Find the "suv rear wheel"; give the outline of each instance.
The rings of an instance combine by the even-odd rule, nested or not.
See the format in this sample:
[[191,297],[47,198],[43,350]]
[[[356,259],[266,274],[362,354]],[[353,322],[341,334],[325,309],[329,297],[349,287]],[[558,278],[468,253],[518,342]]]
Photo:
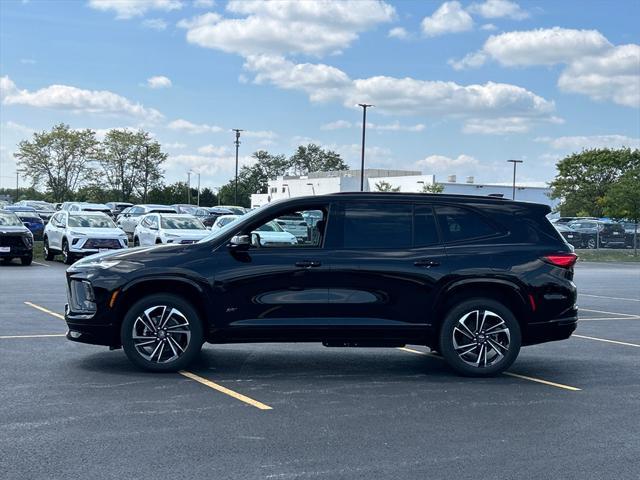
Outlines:
[[473,298],[464,301],[450,310],[443,323],[440,333],[440,351],[447,362],[452,368],[463,375],[481,377],[492,376],[502,372],[511,366],[519,352],[521,344],[521,332],[519,324],[511,311],[501,303],[492,299],[484,298]]
[[129,359],[138,366],[144,369],[159,372],[171,372],[181,370],[194,360],[199,353],[203,343],[203,329],[201,321],[195,309],[187,302],[178,296],[162,294],[148,296],[135,303],[128,311],[121,326],[121,337],[124,351]]

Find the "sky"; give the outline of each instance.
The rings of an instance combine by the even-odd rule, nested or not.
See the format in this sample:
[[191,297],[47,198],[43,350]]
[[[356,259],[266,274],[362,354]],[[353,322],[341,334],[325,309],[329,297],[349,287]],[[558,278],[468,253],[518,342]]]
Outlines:
[[517,178],[524,182],[548,182],[554,177],[556,160],[591,147],[640,147],[640,1],[514,1],[506,0],[385,2],[373,0],[342,1],[100,0],[0,0],[0,187],[14,187],[16,170],[13,154],[19,141],[63,121],[76,129],[93,128],[100,137],[110,128],[142,128],[152,133],[167,153],[166,181],[186,180],[188,171],[200,173],[202,186],[217,187],[227,182],[234,173],[234,128],[241,128],[240,164],[251,164],[251,153],[259,149],[291,155],[298,145],[313,142],[340,153],[350,166],[359,168],[362,114],[358,103],[374,104],[367,116],[367,167],[418,170],[444,181],[448,175],[474,176],[478,182],[509,182],[512,172],[508,159],[523,159]]

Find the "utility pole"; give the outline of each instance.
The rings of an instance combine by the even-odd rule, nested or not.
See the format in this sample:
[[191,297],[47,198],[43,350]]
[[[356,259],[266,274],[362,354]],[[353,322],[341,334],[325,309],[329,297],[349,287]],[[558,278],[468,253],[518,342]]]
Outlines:
[[523,163],[523,160],[515,160],[511,159],[506,161],[513,163],[513,177],[512,196],[512,200],[515,200],[516,186],[516,174],[517,164],[519,163]]
[[361,172],[360,187],[360,191],[363,192],[364,190],[364,179],[365,157],[365,143],[366,121],[366,116],[367,108],[375,106],[370,104],[360,103],[359,106],[363,108],[362,134],[361,162]]
[[15,201],[16,203],[19,199],[19,173],[16,169],[16,196]]
[[235,133],[235,186],[234,201],[234,205],[238,205],[238,154],[240,142],[240,133],[244,130],[240,129],[232,129]]
[[197,198],[197,205],[200,206],[200,179],[201,175],[198,171],[197,175],[198,177]]
[[149,145],[145,144],[146,157],[145,158],[145,175],[144,196],[144,203],[147,203],[148,183],[149,171],[148,173],[149,165]]
[[191,189],[190,185],[191,171],[188,171],[187,174],[188,178],[187,187],[187,204],[191,205],[190,204],[190,189]]

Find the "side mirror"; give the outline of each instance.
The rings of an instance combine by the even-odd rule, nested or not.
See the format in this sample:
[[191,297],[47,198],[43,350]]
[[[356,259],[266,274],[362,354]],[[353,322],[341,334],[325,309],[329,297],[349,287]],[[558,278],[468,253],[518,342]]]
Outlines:
[[245,251],[249,249],[251,245],[251,237],[248,235],[236,235],[231,238],[229,245],[228,243],[228,248],[234,251]]

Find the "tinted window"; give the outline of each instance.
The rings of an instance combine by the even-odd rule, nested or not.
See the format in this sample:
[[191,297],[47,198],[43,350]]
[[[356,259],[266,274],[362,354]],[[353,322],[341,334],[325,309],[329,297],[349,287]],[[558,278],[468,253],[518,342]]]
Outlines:
[[434,245],[438,243],[438,236],[435,219],[431,205],[416,205],[414,212],[414,246],[419,247]]
[[374,205],[353,203],[355,204],[345,204],[344,211],[343,234],[343,243],[345,248],[385,248],[394,249],[411,248],[412,240],[412,205],[406,204],[392,204]]
[[469,209],[451,206],[436,206],[435,209],[438,221],[443,237],[446,242],[452,242],[493,235],[499,233],[495,228],[491,225],[478,213]]

